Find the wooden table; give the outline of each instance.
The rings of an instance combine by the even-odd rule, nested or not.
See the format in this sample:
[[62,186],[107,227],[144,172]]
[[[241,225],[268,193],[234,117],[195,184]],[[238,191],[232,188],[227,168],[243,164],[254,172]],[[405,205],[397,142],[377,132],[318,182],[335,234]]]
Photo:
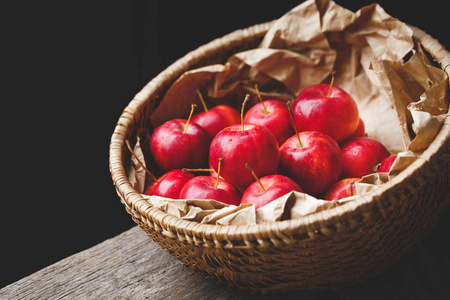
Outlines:
[[301,291],[284,295],[257,295],[218,283],[214,280],[187,269],[158,246],[137,226],[111,239],[105,241],[91,248],[53,264],[0,290],[0,299],[292,299],[450,299],[450,246],[448,242],[450,235],[450,212],[447,212],[434,230],[419,244],[384,272],[357,285],[331,290],[313,290]]

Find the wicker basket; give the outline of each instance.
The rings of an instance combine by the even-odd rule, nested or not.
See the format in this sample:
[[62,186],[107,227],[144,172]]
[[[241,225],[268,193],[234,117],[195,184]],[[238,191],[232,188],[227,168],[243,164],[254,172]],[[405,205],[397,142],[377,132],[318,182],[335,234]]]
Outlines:
[[[214,63],[224,63],[228,57],[237,52],[256,47],[273,22],[269,22],[237,31],[215,40],[189,53],[174,63],[146,85],[127,106],[120,117],[111,139],[110,150],[110,169],[117,192],[127,211],[138,225],[158,244],[188,268],[241,288],[264,292],[335,287],[352,284],[381,272],[423,238],[434,226],[450,202],[450,120],[448,116],[440,132],[426,151],[411,165],[391,181],[367,195],[364,202],[352,202],[298,219],[257,225],[242,226],[223,226],[202,224],[177,218],[151,206],[130,184],[125,170],[130,161],[130,154],[126,151],[125,140],[136,134],[136,129],[147,124],[150,113],[158,104],[167,88],[186,70]],[[449,73],[447,68],[450,64],[450,53],[434,39],[419,29],[412,27],[414,39],[420,42],[445,72]]]

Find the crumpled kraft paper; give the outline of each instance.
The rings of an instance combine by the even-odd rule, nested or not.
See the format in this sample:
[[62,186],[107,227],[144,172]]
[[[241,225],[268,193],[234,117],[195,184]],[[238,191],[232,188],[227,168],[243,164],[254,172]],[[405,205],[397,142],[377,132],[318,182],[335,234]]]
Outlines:
[[211,200],[182,200],[165,198],[157,196],[151,196],[143,195],[143,197],[154,207],[162,210],[181,219],[199,222],[205,224],[230,225],[249,225],[278,221],[305,216],[311,213],[316,212],[335,207],[354,198],[352,197],[339,201],[328,201],[317,199],[306,194],[293,191],[283,196],[256,210],[252,204],[242,204],[238,206],[232,205],[227,205],[217,201]]
[[[354,97],[365,125],[367,135],[382,142],[392,153],[399,154],[390,173],[375,173],[364,177],[355,184],[358,195],[339,201],[324,201],[302,193],[292,192],[255,211],[252,205],[231,206],[216,204],[212,205],[209,200],[177,200],[146,196],[152,205],[179,217],[205,223],[229,225],[263,223],[298,217],[333,207],[352,200],[390,180],[415,160],[417,156],[427,147],[439,130],[446,115],[448,107],[448,81],[446,73],[433,66],[419,44],[412,40],[412,30],[405,24],[389,15],[377,4],[367,6],[354,13],[329,0],[317,1],[309,0],[294,8],[276,21],[267,32],[258,48],[237,53],[230,57],[224,65],[216,64],[185,72],[168,90],[160,104],[152,114],[151,119],[155,127],[170,119],[187,117],[192,103],[200,104],[197,93],[198,89],[211,106],[224,103],[240,109],[245,94],[251,93],[253,103],[257,102],[254,84],[258,85],[264,99],[292,100],[305,87],[319,83],[329,83],[331,71],[336,70],[335,84],[345,90]],[[142,170],[136,170],[136,174],[142,174]],[[130,182],[134,174],[129,172]]]
[[388,96],[389,101],[396,110],[400,124],[407,128],[406,133],[410,142],[408,149],[416,152],[425,150],[437,134],[447,114],[448,106],[448,79],[446,73],[442,70],[432,66],[419,44],[412,52],[412,56],[407,61],[399,60],[395,61],[383,60],[373,60],[371,66]]

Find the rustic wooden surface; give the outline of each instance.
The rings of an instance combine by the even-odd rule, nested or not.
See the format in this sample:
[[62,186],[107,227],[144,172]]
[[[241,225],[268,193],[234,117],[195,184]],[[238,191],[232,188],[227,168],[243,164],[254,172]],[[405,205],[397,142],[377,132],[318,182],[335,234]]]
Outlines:
[[416,246],[392,266],[382,273],[359,284],[334,290],[301,291],[285,295],[257,295],[218,283],[186,268],[171,257],[149,238],[139,228],[135,227],[112,239],[107,240],[91,248],[53,264],[0,290],[0,299],[281,299],[420,299],[450,299],[450,246],[448,242],[450,223],[450,213],[447,212],[439,224],[426,238],[423,242]]

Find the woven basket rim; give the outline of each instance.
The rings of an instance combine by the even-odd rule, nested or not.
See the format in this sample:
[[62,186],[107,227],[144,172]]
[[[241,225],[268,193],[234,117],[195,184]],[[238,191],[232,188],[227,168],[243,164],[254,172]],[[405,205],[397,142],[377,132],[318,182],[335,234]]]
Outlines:
[[[122,161],[122,154],[130,128],[140,110],[152,93],[157,93],[160,87],[169,81],[174,79],[191,65],[201,59],[205,53],[212,53],[234,42],[244,39],[251,39],[264,34],[276,20],[237,30],[214,40],[190,52],[176,61],[148,83],[131,101],[120,116],[111,138],[109,154],[110,154],[109,164],[113,182],[119,194],[134,213],[138,212],[137,218],[144,217],[162,228],[163,234],[173,237],[183,235],[191,238],[196,243],[205,243],[205,241],[223,241],[225,245],[229,242],[260,242],[268,239],[275,241],[281,239],[286,242],[290,240],[290,233],[300,236],[310,237],[316,233],[323,233],[324,229],[334,231],[337,224],[354,224],[355,220],[354,216],[355,212],[362,217],[359,222],[364,222],[365,212],[377,210],[381,215],[387,213],[385,208],[396,203],[380,203],[381,196],[402,183],[406,178],[426,164],[444,142],[450,138],[450,120],[448,111],[443,125],[439,133],[428,148],[420,155],[418,159],[393,179],[367,194],[360,196],[356,201],[350,201],[339,206],[298,218],[261,224],[243,225],[224,225],[204,224],[193,221],[184,220],[153,207],[133,188],[128,180]],[[410,26],[413,31],[413,39],[418,40],[445,72],[449,75],[447,68],[450,64],[450,53],[435,39],[416,27]]]

